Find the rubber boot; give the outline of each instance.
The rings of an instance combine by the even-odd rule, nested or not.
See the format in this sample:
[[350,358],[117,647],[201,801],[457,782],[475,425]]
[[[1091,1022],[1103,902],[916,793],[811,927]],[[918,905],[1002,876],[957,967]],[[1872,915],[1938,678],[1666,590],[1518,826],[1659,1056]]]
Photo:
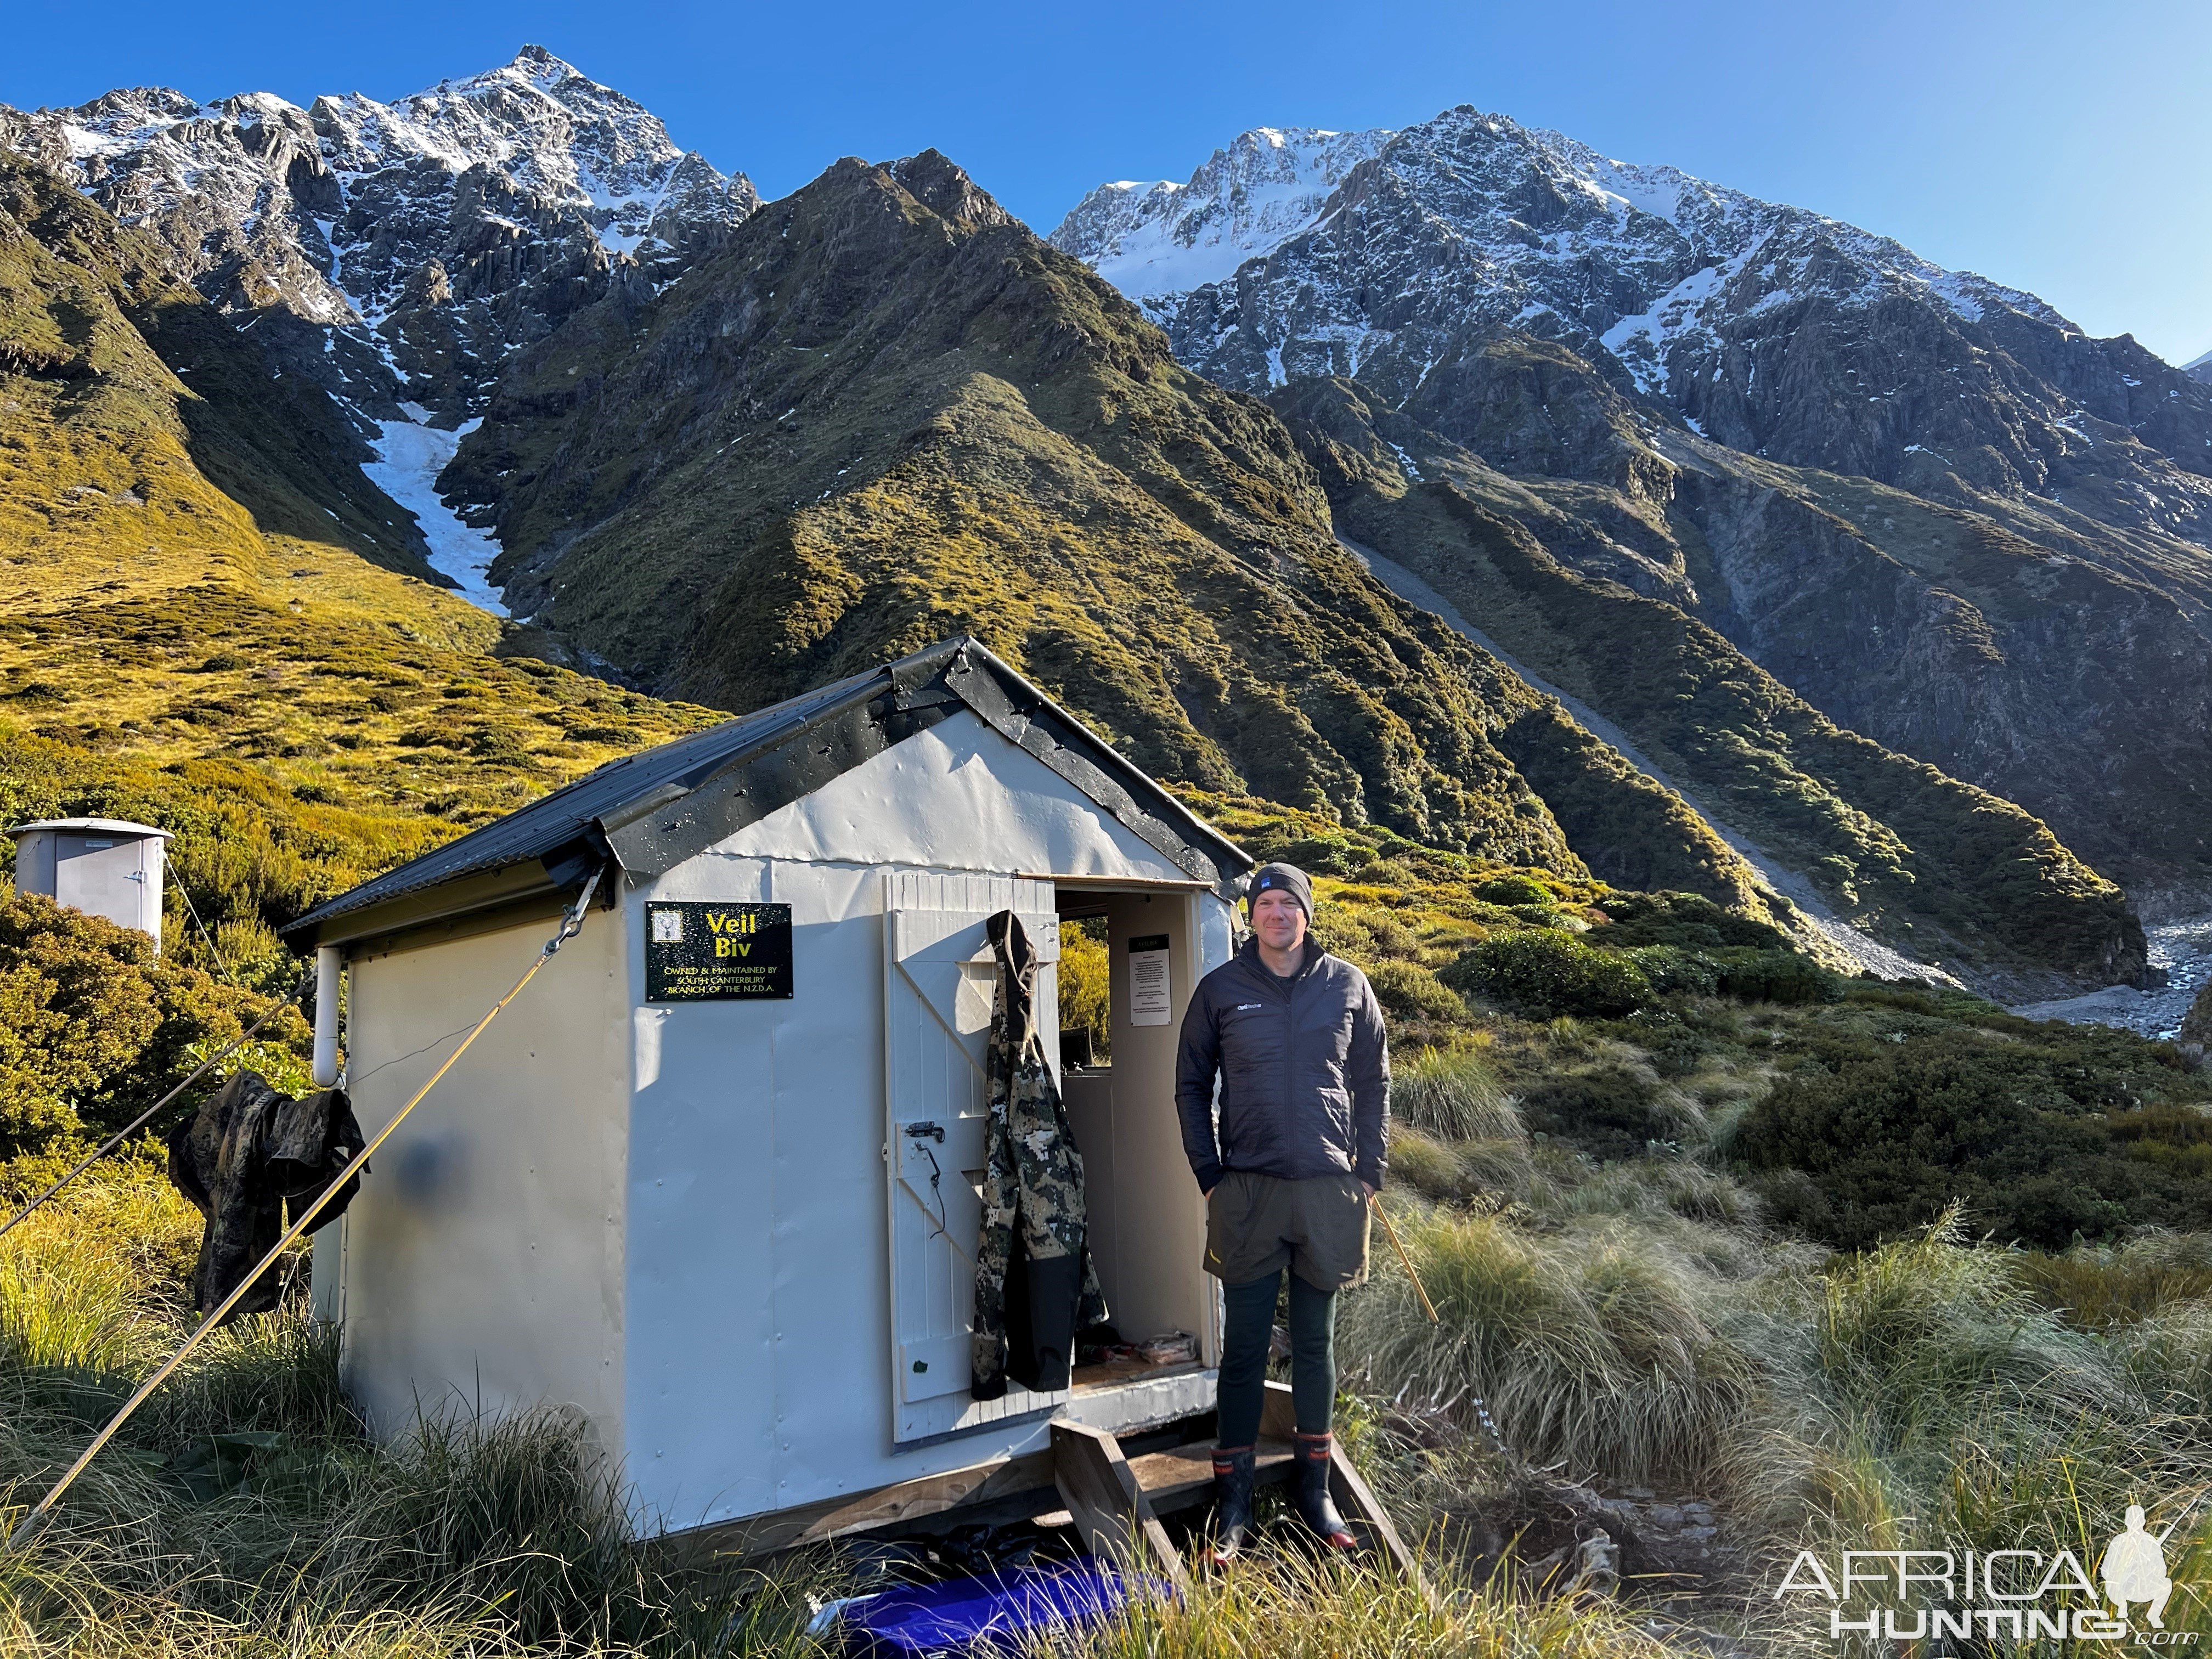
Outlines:
[[1237,1557],[1252,1527],[1255,1449],[1249,1445],[1238,1448],[1217,1448],[1212,1457],[1217,1498],[1216,1541],[1212,1558],[1217,1565],[1224,1565]]
[[1334,1504],[1329,1488],[1333,1437],[1328,1432],[1312,1436],[1300,1431],[1295,1436],[1296,1484],[1296,1508],[1308,1528],[1329,1548],[1348,1551],[1357,1549],[1357,1541]]

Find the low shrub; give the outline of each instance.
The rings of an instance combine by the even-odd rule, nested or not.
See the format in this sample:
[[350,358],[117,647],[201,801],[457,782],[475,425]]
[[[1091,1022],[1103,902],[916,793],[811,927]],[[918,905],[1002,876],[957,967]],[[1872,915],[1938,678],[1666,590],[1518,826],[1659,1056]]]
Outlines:
[[1110,1057],[1110,964],[1103,922],[1065,922],[1060,929],[1061,950],[1057,986],[1060,1024],[1064,1030],[1082,1029],[1090,1032],[1093,1059],[1103,1061]]
[[1844,997],[1845,981],[1802,954],[1791,950],[1737,950],[1716,952],[1721,994],[1745,1000],[1796,1005],[1838,1001]]
[[1653,1143],[1670,1140],[1680,1130],[1677,1118],[1661,1106],[1657,1086],[1648,1074],[1625,1066],[1606,1065],[1553,1078],[1530,1087],[1522,1103],[1522,1113],[1530,1130],[1566,1139],[1601,1160],[1641,1157]]
[[1467,1010],[1460,997],[1441,982],[1434,973],[1411,962],[1392,959],[1376,963],[1368,972],[1368,977],[1385,1012],[1401,1020],[1447,1024],[1465,1018]]
[[1723,907],[1708,897],[1692,893],[1615,890],[1601,894],[1595,902],[1612,921],[1604,931],[1606,945],[1615,946],[1666,945],[1692,950],[1717,950],[1735,947],[1760,950],[1788,948],[1788,937],[1771,925]]
[[1535,1018],[1565,1015],[1616,1018],[1630,1013],[1653,996],[1653,988],[1638,964],[1620,952],[1593,947],[1566,933],[1529,928],[1500,933],[1472,946],[1438,975],[1444,983],[1464,994],[1480,994]]
[[1550,908],[1556,903],[1556,896],[1551,889],[1530,877],[1515,873],[1506,873],[1492,877],[1474,887],[1475,896],[1485,902],[1507,908],[1526,905]]
[[1733,1148],[1750,1168],[1766,1176],[1777,1219],[1840,1247],[1863,1248],[1927,1224],[1958,1201],[2002,1240],[2063,1249],[2078,1235],[2094,1242],[2146,1224],[2199,1230],[2212,1225],[2212,1185],[2188,1167],[2193,1149],[2160,1137],[2205,1121],[2194,1109],[2113,1114],[2112,1094],[2127,1085],[2083,1064],[2072,1042],[1975,1045],[1953,1031],[1886,1033],[1780,1075],[1771,1094],[1746,1112]]
[[[121,1127],[193,1067],[193,1045],[226,1043],[267,1004],[159,955],[146,935],[0,884],[0,1158]],[[308,1038],[307,1023],[289,1009],[263,1028],[263,1040],[276,1047],[301,1048]]]
[[1709,956],[1674,945],[1644,945],[1629,948],[1622,952],[1642,971],[1655,992],[1663,995],[1713,995],[1720,990],[1723,975],[1722,966]]
[[1373,850],[1339,837],[1315,836],[1283,842],[1267,850],[1268,860],[1291,863],[1310,876],[1345,877],[1373,858]]

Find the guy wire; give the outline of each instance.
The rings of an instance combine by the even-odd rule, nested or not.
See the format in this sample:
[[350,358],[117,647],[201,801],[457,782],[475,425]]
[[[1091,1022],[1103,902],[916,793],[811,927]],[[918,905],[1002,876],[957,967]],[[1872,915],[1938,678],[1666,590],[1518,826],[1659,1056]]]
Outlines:
[[491,1022],[516,998],[568,939],[576,934],[603,874],[595,870],[558,930],[510,990],[487,1011],[463,1042],[399,1110],[301,1212],[272,1248],[189,1335],[181,1346],[134,1392],[50,1490],[9,1534],[8,1547],[27,1540],[58,1500],[121,1426],[228,1313],[354,1176],[468,1049]]
[[202,1063],[164,1096],[33,1199],[0,1228],[2,1237],[98,1161],[143,1127],[201,1076],[250,1040],[268,1020],[303,995],[316,975],[311,964],[289,996],[276,1003],[224,1048]]

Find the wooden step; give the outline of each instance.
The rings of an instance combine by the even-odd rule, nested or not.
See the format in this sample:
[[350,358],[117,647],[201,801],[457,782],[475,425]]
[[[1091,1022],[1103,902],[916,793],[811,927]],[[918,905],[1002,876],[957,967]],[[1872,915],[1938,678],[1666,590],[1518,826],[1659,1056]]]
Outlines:
[[[652,1547],[683,1559],[730,1556],[757,1558],[841,1536],[882,1529],[901,1532],[936,1529],[967,1520],[995,1522],[1022,1519],[1075,1528],[1092,1551],[1134,1563],[1181,1587],[1188,1585],[1187,1567],[1158,1522],[1158,1515],[1207,1503],[1213,1498],[1212,1440],[1194,1441],[1129,1457],[1111,1432],[1060,1420],[1051,1425],[1048,1443],[1037,1450],[764,1515],[694,1529],[653,1540]],[[1333,1452],[1330,1486],[1340,1509],[1365,1547],[1427,1586],[1384,1510],[1339,1446]],[[1287,1386],[1267,1382],[1255,1470],[1261,1484],[1287,1480],[1293,1468],[1294,1411]]]
[[1190,1589],[1188,1567],[1160,1525],[1152,1504],[1114,1434],[1103,1430],[1068,1421],[1054,1421],[1050,1429],[1055,1486],[1089,1552],[1131,1567],[1144,1567],[1159,1574],[1176,1589],[1187,1594]]
[[[1213,1481],[1212,1458],[1217,1442],[1208,1439],[1131,1458],[1130,1466],[1155,1513],[1166,1513],[1211,1499]],[[1257,1482],[1263,1485],[1289,1479],[1293,1463],[1292,1446],[1286,1441],[1263,1438],[1256,1448],[1255,1473]]]

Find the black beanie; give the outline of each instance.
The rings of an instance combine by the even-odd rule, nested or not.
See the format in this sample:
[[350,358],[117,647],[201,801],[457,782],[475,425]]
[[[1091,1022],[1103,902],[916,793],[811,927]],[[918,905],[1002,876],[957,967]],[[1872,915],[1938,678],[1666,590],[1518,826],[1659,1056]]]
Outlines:
[[1314,916],[1314,903],[1310,879],[1303,871],[1287,863],[1272,862],[1258,867],[1251,876],[1246,896],[1249,915],[1262,893],[1268,890],[1287,890],[1297,901],[1310,923]]

